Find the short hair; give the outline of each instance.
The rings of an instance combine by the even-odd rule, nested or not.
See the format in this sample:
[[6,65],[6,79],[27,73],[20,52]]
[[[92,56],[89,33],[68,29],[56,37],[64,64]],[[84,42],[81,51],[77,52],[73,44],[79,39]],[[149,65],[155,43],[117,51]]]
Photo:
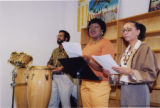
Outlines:
[[99,24],[103,32],[103,33],[102,37],[105,33],[106,31],[106,25],[104,21],[102,19],[98,18],[94,18],[90,20],[87,27],[89,32],[89,28],[91,24],[95,23]]
[[134,21],[130,21],[131,24],[132,22],[135,26],[137,30],[140,30],[140,34],[138,36],[138,40],[144,40],[145,39],[146,29],[145,25],[142,24]]
[[64,38],[67,38],[68,39],[67,42],[70,41],[70,34],[65,30],[59,30],[59,33],[62,32],[64,33]]

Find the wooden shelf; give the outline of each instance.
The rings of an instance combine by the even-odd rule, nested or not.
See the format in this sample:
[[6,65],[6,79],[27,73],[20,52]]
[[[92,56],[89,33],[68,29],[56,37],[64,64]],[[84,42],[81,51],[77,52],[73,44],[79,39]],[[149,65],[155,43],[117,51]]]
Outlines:
[[116,42],[118,40],[116,39],[110,39],[111,42]]
[[126,22],[136,20],[137,20],[141,19],[139,20],[144,19],[152,17],[155,17],[160,15],[160,10],[156,10],[156,11],[149,12],[138,15],[125,18],[120,19],[117,21],[121,22],[120,21],[124,22],[125,21]]
[[160,90],[160,87],[154,87],[151,89],[156,90]]
[[159,107],[160,105],[160,103],[151,102],[150,105],[151,103],[151,107]]
[[[114,43],[117,41],[117,39],[114,39],[114,38],[108,39],[109,40]],[[104,37],[105,38],[105,37]],[[106,39],[107,39],[107,38]]]
[[152,31],[146,32],[146,35],[151,35],[156,34],[160,34],[160,30],[154,30],[156,31]]
[[160,52],[160,49],[152,49],[152,51],[157,53]]
[[106,23],[107,26],[114,25],[117,23],[117,20],[114,20]]

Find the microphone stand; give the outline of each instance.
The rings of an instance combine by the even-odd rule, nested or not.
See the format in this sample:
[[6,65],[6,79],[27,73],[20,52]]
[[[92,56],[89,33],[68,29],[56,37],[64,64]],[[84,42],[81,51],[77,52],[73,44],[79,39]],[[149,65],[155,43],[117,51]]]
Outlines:
[[79,88],[80,84],[81,72],[83,70],[84,66],[82,66],[79,70],[78,72],[77,70],[77,108],[81,107],[79,105],[79,92],[80,86]]
[[79,89],[80,79],[79,81],[80,76],[80,72],[77,72],[77,108],[79,107]]
[[12,72],[12,81],[11,86],[13,87],[12,96],[12,108],[14,108],[14,98],[15,88],[16,84],[15,79],[17,75],[16,71],[15,73],[16,68],[14,68]]

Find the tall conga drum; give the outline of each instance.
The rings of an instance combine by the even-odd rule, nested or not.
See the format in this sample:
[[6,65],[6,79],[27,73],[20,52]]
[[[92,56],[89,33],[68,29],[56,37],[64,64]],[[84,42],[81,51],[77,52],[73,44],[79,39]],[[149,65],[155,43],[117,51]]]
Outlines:
[[15,70],[17,74],[16,78],[15,79],[16,86],[15,87],[15,100],[17,108],[28,108],[27,94],[27,90],[26,75],[26,71],[27,73],[26,68],[16,68],[16,70]]
[[47,108],[48,106],[51,94],[52,79],[51,75],[51,71],[48,67],[44,66],[32,66],[29,70],[29,75],[27,83],[28,83],[27,88],[27,96],[28,100],[29,108]]

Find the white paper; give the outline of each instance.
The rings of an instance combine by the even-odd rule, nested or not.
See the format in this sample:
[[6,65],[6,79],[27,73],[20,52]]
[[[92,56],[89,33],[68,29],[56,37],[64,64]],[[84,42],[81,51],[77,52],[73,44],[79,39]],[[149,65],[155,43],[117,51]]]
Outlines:
[[108,55],[96,56],[92,56],[104,69],[108,69],[109,70],[111,74],[120,74],[116,72],[111,68],[114,66],[118,66],[118,65],[114,60],[110,54],[106,54]]
[[82,51],[80,43],[72,42],[66,42],[62,43],[62,44],[66,52],[69,57],[69,58],[82,56]]

